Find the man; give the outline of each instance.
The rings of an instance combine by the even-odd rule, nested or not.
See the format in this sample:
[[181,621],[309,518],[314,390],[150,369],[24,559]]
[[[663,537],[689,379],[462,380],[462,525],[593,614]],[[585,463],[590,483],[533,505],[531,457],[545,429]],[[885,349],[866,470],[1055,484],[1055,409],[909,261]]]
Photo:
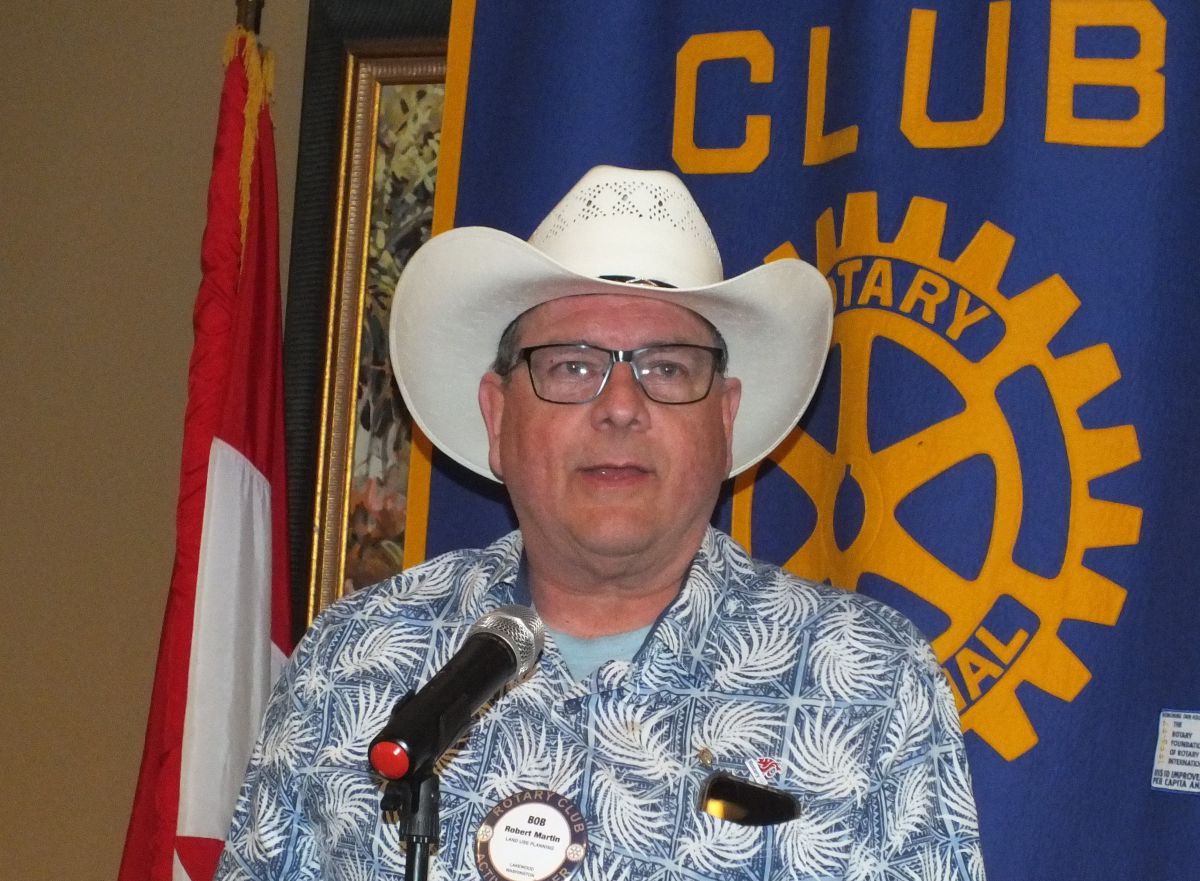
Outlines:
[[218,875],[223,878],[397,878],[405,867],[395,827],[379,817],[380,783],[367,769],[366,748],[398,697],[439,670],[480,615],[506,603],[532,604],[551,634],[535,672],[494,702],[441,762],[441,849],[432,862],[435,877],[628,879],[983,878],[975,811],[954,704],[929,647],[899,614],[859,595],[804,582],[751,558],[708,524],[723,480],[758,461],[791,429],[813,393],[828,344],[832,309],[824,278],[800,260],[776,261],[726,281],[708,226],[681,182],[670,174],[601,167],[586,174],[525,243],[495,230],[466,227],[434,238],[413,257],[398,286],[392,322],[393,355],[399,383],[417,423],[454,460],[506,483],[521,529],[484,549],[446,554],[331,607],[315,624],[275,690]]

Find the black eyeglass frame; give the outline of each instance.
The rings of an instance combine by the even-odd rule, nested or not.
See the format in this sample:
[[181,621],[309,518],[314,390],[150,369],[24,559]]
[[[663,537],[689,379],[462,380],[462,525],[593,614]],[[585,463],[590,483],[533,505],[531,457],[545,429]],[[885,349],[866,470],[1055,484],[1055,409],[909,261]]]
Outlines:
[[[566,405],[585,404],[594,401],[603,393],[616,363],[629,363],[635,382],[648,399],[656,403],[673,406],[697,403],[709,395],[716,376],[723,375],[726,368],[727,351],[720,347],[689,343],[660,343],[627,350],[615,350],[587,343],[547,343],[518,349],[516,363],[525,362],[533,391],[538,398],[548,403]],[[713,371],[702,395],[687,401],[663,401],[653,396],[643,384],[633,363],[634,359],[643,352],[665,348],[684,348],[708,351],[713,357]],[[551,348],[571,348],[608,353],[609,363],[593,396],[583,401],[557,401],[543,396],[534,377],[530,355],[536,351]],[[517,368],[515,363],[510,371]]]

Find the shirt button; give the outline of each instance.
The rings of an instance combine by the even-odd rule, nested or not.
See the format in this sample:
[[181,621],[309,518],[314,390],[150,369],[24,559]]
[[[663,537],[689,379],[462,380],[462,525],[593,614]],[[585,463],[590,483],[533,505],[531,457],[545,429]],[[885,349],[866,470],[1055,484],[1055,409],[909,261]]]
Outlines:
[[577,697],[566,701],[564,705],[565,712],[573,713],[578,711],[580,706],[580,701]]

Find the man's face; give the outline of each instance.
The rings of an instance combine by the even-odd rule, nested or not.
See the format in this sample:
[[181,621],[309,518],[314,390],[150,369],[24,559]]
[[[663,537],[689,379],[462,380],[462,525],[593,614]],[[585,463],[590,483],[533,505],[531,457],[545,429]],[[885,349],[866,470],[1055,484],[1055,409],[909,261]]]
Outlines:
[[[710,518],[721,483],[730,470],[732,427],[740,395],[739,381],[716,376],[707,398],[684,406],[652,402],[636,384],[629,364],[616,364],[601,395],[585,404],[552,404],[536,397],[524,362],[504,381],[492,372],[480,382],[480,403],[490,436],[490,466],[506,484],[531,554],[538,548],[557,554],[560,560],[577,559],[580,554],[619,561],[664,559],[698,543]],[[565,298],[547,303],[526,314],[520,323],[519,346],[582,342],[612,349],[630,349],[661,343],[713,344],[711,329],[697,314],[675,304],[627,295],[596,295]]]

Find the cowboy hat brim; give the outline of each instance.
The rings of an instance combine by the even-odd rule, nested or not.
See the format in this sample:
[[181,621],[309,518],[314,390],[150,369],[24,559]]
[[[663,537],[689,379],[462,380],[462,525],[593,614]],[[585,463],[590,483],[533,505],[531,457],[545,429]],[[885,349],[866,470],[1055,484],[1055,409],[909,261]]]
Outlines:
[[434,445],[468,469],[495,480],[488,462],[488,435],[476,401],[480,379],[490,369],[501,334],[513,319],[542,303],[568,296],[598,294],[643,296],[684,306],[706,318],[724,336],[729,354],[727,374],[742,381],[741,402],[733,430],[731,477],[767,455],[791,430],[813,395],[827,355],[832,325],[832,304],[829,284],[815,268],[797,259],[778,259],[716,284],[691,288],[666,288],[602,280],[573,272],[522,239],[488,227],[463,227],[435,236],[414,253],[398,281],[390,317],[390,351],[397,382],[413,419]]

